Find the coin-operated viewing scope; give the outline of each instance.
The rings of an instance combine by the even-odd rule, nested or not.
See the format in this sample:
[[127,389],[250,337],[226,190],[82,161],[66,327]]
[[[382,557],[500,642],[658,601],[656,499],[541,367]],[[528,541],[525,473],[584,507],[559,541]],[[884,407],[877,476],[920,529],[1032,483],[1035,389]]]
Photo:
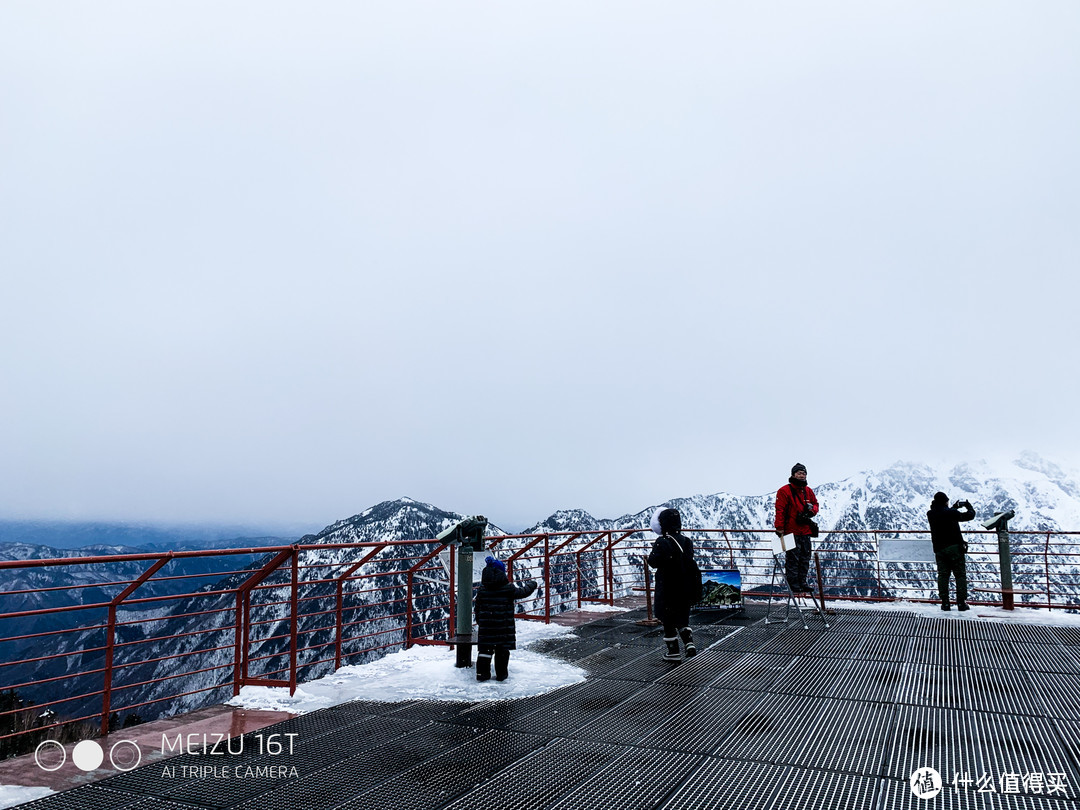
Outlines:
[[1008,611],[1014,609],[1014,597],[1016,592],[1013,587],[1012,566],[1010,542],[1008,523],[1015,515],[1014,509],[1003,512],[999,512],[982,524],[986,529],[996,531],[998,540],[998,553],[1001,578],[1002,607]]
[[475,640],[472,635],[473,551],[483,551],[483,536],[488,524],[486,517],[479,515],[465,518],[436,535],[439,541],[457,548],[457,563],[455,593],[455,635],[453,642],[456,647],[456,667],[472,667],[472,647]]
[[483,538],[487,525],[487,519],[483,516],[471,516],[463,519],[456,524],[444,530],[437,535],[437,539],[442,542],[470,548],[475,551],[480,551],[483,547]]
[[1008,510],[1008,511],[995,514],[992,518],[982,523],[983,527],[989,530],[999,530],[1003,528],[1007,528],[1007,522],[1015,517],[1015,510]]

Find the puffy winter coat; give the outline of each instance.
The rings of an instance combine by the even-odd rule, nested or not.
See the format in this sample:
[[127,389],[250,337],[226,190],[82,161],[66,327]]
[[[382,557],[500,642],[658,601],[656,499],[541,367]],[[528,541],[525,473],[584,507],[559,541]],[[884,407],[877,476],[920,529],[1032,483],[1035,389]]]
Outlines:
[[691,601],[688,591],[686,561],[693,558],[693,541],[679,532],[665,534],[655,540],[647,560],[650,567],[655,568],[655,608],[657,616],[662,620],[681,624],[687,622]]
[[799,536],[811,536],[811,529],[808,525],[797,523],[796,518],[803,510],[804,504],[809,505],[814,515],[818,514],[819,509],[816,497],[812,489],[804,484],[800,485],[793,483],[796,479],[789,479],[790,483],[779,490],[776,495],[774,527],[778,530],[783,530],[784,534],[793,534]]
[[975,512],[970,506],[966,506],[962,509],[955,508],[949,508],[947,502],[940,504],[933,504],[927,514],[930,527],[934,552],[938,553],[951,546],[963,544],[963,538],[959,523],[972,520],[975,516]]
[[514,601],[530,596],[537,588],[537,581],[531,580],[520,586],[510,583],[505,572],[496,566],[488,565],[483,569],[480,586],[475,597],[475,615],[478,628],[478,644],[498,646],[515,649],[516,643]]

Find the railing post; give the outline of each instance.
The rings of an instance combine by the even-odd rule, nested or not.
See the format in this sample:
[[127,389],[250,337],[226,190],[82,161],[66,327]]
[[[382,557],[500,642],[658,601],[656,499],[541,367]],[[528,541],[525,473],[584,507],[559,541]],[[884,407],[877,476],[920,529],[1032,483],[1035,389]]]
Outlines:
[[341,578],[336,583],[335,618],[335,659],[334,670],[336,671],[341,668],[342,654],[343,616],[343,590],[344,582]]
[[123,601],[173,558],[173,554],[169,553],[157,561],[119,594],[111,600],[108,610],[106,645],[103,679],[103,708],[101,722],[101,732],[103,736],[108,734],[109,728],[109,719],[111,712],[111,694],[112,688],[117,608]]
[[604,576],[604,596],[613,606],[615,589],[614,576],[614,554],[612,540],[612,533],[607,533],[607,544],[604,550],[603,560]]
[[291,616],[290,639],[290,695],[294,695],[297,687],[298,663],[298,616],[299,608],[298,603],[299,569],[299,548],[294,544],[292,554],[291,577]]
[[249,676],[250,654],[250,614],[251,606],[250,599],[253,589],[280,567],[282,563],[298,552],[296,544],[278,553],[278,554],[237,588],[237,611],[240,616],[240,625],[237,631],[239,652],[234,654],[234,667],[238,661],[240,672],[238,681],[234,669],[234,692],[238,694],[239,690],[247,681]]
[[[417,562],[406,571],[406,603],[405,608],[406,616],[405,639],[404,649],[410,648],[413,643],[412,629],[413,625],[413,586],[415,573],[428,563],[444,549],[449,549],[452,557],[454,549],[450,542],[444,542],[436,546],[433,551],[419,558]],[[469,583],[471,588],[471,566],[469,576]],[[458,569],[459,577],[463,569]]]
[[236,599],[234,633],[234,673],[233,696],[238,696],[240,691],[243,679],[242,668],[242,646],[244,621],[243,614],[243,607],[244,599],[238,587],[236,594]]
[[113,662],[116,616],[116,607],[113,603],[109,605],[108,612],[104,681],[102,714],[101,721],[101,735],[106,736],[109,731],[109,717],[111,709],[111,695]]
[[544,537],[545,553],[544,558],[544,577],[545,599],[545,622],[550,624],[551,618],[551,564],[549,535],[545,534]]
[[457,608],[456,597],[457,588],[455,586],[456,581],[455,576],[456,556],[451,545],[449,552],[449,583],[448,581],[449,599],[448,638],[452,642],[456,635],[456,612]]
[[384,548],[386,544],[379,544],[346,571],[339,575],[336,582],[337,600],[336,622],[335,631],[335,670],[340,669],[343,657],[343,635],[344,631],[343,616],[343,594],[344,582],[348,579],[367,562],[375,556]]
[[404,648],[409,649],[412,645],[412,628],[413,624],[412,617],[413,608],[412,603],[413,573],[411,569],[406,572],[406,584],[405,607],[406,619]]
[[577,610],[580,610],[582,606],[582,595],[581,591],[582,587],[581,562],[581,557],[582,551],[580,550],[575,553],[576,571]]
[[875,557],[875,585],[876,595],[878,599],[883,599],[883,590],[881,578],[880,538],[879,533],[876,529],[873,534],[876,552]]
[[657,626],[661,623],[654,618],[652,608],[652,597],[651,576],[648,563],[648,557],[643,554],[644,580],[644,589],[646,598],[647,616],[645,620],[640,620],[637,624],[644,626]]
[[242,657],[242,678],[245,684],[249,677],[250,657],[250,648],[251,594],[249,590],[244,595],[243,618]]
[[1049,553],[1051,532],[1047,530],[1046,544],[1044,550],[1044,569],[1046,577],[1047,609],[1052,611],[1051,587],[1051,583],[1049,569]]

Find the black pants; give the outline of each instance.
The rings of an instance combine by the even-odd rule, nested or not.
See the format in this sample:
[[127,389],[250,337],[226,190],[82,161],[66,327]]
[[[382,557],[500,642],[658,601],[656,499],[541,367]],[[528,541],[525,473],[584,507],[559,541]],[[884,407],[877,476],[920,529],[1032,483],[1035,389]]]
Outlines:
[[939,596],[943,606],[949,606],[949,583],[950,575],[955,576],[956,601],[958,605],[966,604],[967,592],[966,559],[962,545],[953,545],[935,553],[938,571],[938,584]]
[[508,663],[510,655],[510,649],[504,646],[488,645],[478,645],[478,654],[476,664],[477,681],[485,681],[491,679],[491,670],[492,660],[494,657],[495,675],[496,681],[504,681],[508,676]]
[[811,556],[811,538],[807,536],[794,535],[795,548],[786,552],[785,569],[785,574],[789,585],[793,587],[806,584],[808,575]]

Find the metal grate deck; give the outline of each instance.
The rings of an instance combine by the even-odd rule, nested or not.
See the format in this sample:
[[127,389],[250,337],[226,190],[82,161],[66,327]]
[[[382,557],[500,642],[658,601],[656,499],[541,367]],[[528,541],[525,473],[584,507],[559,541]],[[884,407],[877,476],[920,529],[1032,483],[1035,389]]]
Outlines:
[[569,735],[620,705],[643,689],[645,684],[632,681],[612,681],[599,679],[587,683],[559,700],[546,705],[528,714],[522,715],[505,724],[505,728],[555,736]]
[[773,692],[779,692],[792,696],[826,697],[844,680],[843,675],[850,665],[849,660],[811,657],[804,657],[795,660],[768,689]]
[[729,669],[745,656],[745,652],[734,650],[723,650],[714,648],[700,652],[697,656],[672,670],[658,679],[658,683],[673,683],[696,686],[707,686],[717,679],[724,671]]
[[709,689],[699,693],[694,699],[678,709],[637,742],[639,746],[692,753],[709,754],[716,752],[734,724],[749,713],[763,698],[759,693]]
[[608,647],[580,660],[576,661],[574,665],[583,669],[587,672],[594,675],[602,675],[650,653],[644,647],[636,645],[617,645]]
[[792,665],[793,659],[787,656],[755,653],[746,653],[743,658],[721,674],[710,686],[717,688],[743,689],[754,691],[763,691],[778,680],[786,669]]
[[887,746],[891,739],[891,731],[897,707],[886,704],[869,704],[848,700],[826,700],[819,703],[808,725],[810,742],[791,758],[789,762],[809,769],[875,776],[884,772]]
[[551,806],[551,810],[651,810],[700,763],[699,758],[686,754],[635,749],[624,750],[626,752],[597,774]]
[[[527,699],[481,703],[418,701],[387,703],[359,700],[278,723],[261,733],[296,733],[298,748],[287,763],[296,774],[230,780],[162,775],[163,765],[206,765],[211,756],[185,754],[25,805],[34,810],[477,810],[503,806],[532,810],[691,810],[695,808],[925,810],[1080,810],[1080,631],[1070,628],[1002,624],[961,618],[839,609],[831,628],[754,624],[764,610],[753,604],[746,613],[708,613],[693,619],[699,655],[679,664],[662,661],[662,631],[633,624],[640,612],[606,617],[581,629],[578,638],[556,638],[532,646],[587,669],[589,680]],[[1066,793],[1017,795],[953,789],[953,777],[1015,774],[1060,774]],[[919,800],[907,785],[913,770],[935,767],[947,784],[935,801]],[[249,749],[229,764],[287,764]]]
[[774,806],[768,801],[778,791],[790,772],[789,768],[767,764],[710,758],[705,761],[699,769],[693,772],[661,806],[666,810],[745,810],[749,808],[765,808]]
[[907,777],[919,768],[934,767],[947,781],[956,773],[982,773],[984,753],[969,722],[968,715],[961,711],[920,706],[901,706],[894,722],[893,747],[884,772],[888,776]]
[[498,771],[546,742],[544,738],[504,731],[489,731],[468,743],[401,772],[382,784],[341,805],[341,810],[357,810],[375,808],[393,808],[397,810],[425,810],[436,807],[443,807]]
[[821,770],[803,771],[791,769],[786,773],[769,806],[778,810],[849,810],[853,808],[872,807],[878,787],[877,780],[860,776],[840,775]]
[[617,759],[626,750],[620,746],[570,740],[557,740],[497,773],[487,781],[448,805],[448,810],[486,810],[508,806],[507,797],[513,795],[512,810],[541,810],[588,781],[592,781],[596,773]]
[[698,692],[692,687],[669,684],[651,684],[623,701],[613,709],[572,733],[574,737],[599,741],[632,744],[688,703]]
[[903,664],[889,661],[868,660],[862,661],[855,660],[836,682],[828,696],[856,700],[891,703],[896,701],[903,675]]

